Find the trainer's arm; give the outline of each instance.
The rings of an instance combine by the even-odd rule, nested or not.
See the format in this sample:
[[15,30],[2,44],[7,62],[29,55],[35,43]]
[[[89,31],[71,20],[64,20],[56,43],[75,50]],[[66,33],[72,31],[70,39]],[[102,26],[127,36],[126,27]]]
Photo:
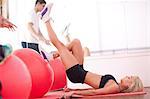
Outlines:
[[40,40],[46,43],[47,42],[48,42],[44,37],[41,32],[37,33],[34,29],[33,27],[33,23],[29,22],[28,25],[28,29],[37,40]]

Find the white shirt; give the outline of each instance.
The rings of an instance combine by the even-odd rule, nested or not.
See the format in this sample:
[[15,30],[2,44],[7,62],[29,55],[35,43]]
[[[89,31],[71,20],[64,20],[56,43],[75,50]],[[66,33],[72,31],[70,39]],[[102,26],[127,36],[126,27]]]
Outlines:
[[[38,33],[40,32],[39,23],[39,19],[38,15],[35,11],[34,9],[30,11],[27,21],[29,22],[27,23],[32,23],[33,25],[34,30]],[[34,37],[30,31],[28,32],[31,33],[27,36],[30,36],[28,38],[28,42],[37,43],[38,43],[38,40]]]

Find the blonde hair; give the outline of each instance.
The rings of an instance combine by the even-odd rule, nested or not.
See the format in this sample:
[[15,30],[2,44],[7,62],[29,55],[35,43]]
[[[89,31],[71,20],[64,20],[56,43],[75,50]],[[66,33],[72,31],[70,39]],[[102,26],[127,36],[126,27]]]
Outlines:
[[143,87],[144,89],[143,84],[141,80],[138,76],[133,76],[133,80],[131,85],[126,89],[121,92],[134,92],[143,91]]

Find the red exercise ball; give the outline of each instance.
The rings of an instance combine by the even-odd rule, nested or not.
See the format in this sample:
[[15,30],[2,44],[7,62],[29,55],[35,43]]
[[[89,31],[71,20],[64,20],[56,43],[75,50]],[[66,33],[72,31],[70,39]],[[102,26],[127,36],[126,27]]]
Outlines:
[[2,86],[2,97],[3,99],[7,98],[11,98],[18,99],[27,98],[25,99],[29,98],[30,93],[32,84],[30,75],[28,70],[24,63],[17,57],[13,55],[8,56],[1,64],[0,62],[0,79]]
[[25,48],[17,50],[14,53],[14,55],[18,56],[26,65],[27,66],[31,76],[32,80],[32,87],[30,95],[31,98],[40,97],[41,97],[46,93],[47,93],[49,89],[53,83],[54,75],[52,68],[50,67],[48,62],[43,59],[37,52],[31,49]]
[[54,72],[54,81],[52,86],[50,90],[54,90],[59,89],[66,87],[67,83],[66,75],[65,68],[62,62],[58,57],[57,59],[51,60],[50,59],[50,63],[49,61],[50,65],[52,68]]

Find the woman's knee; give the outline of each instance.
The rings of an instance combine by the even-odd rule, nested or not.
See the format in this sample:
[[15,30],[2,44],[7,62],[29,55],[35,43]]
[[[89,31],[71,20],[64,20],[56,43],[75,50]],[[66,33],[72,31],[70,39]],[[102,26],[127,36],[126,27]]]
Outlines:
[[80,40],[76,39],[75,39],[72,41],[74,45],[81,45],[81,44]]

